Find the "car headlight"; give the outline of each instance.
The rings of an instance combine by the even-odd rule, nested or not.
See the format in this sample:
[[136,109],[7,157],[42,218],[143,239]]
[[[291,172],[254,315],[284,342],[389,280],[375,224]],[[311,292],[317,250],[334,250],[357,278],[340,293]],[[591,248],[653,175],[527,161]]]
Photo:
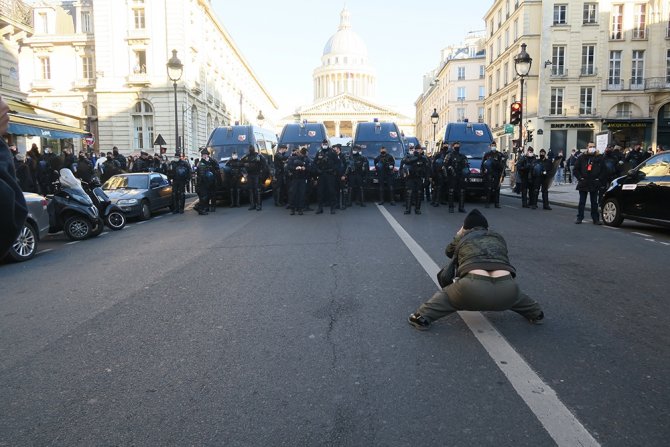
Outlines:
[[124,206],[135,205],[139,202],[138,201],[137,199],[120,199],[122,200],[118,200],[117,204],[120,206]]

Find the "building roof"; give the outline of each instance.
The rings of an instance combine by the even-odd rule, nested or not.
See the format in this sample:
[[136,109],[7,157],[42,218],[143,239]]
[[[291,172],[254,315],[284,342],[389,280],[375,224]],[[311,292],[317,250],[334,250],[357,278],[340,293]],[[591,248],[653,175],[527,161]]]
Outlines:
[[327,42],[323,51],[323,57],[332,54],[338,54],[362,56],[366,58],[368,54],[366,45],[360,36],[356,32],[351,29],[350,13],[345,7],[341,12],[340,16],[341,18],[338,30]]

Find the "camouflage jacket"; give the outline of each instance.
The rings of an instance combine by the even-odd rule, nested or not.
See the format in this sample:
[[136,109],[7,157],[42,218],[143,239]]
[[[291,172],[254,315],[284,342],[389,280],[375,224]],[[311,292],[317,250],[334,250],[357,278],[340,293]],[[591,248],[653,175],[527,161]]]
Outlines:
[[447,257],[452,258],[457,264],[457,272],[458,276],[462,276],[472,270],[479,269],[491,271],[494,270],[506,270],[511,272],[512,276],[516,276],[516,271],[509,261],[506,243],[502,235],[493,231],[481,227],[477,227],[470,230],[466,230],[463,234],[457,235],[447,247],[445,251]]

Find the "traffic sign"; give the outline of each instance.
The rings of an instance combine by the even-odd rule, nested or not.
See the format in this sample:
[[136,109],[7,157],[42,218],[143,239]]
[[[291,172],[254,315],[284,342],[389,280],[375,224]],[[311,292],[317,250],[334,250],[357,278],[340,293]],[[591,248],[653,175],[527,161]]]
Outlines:
[[505,124],[504,128],[505,134],[513,134],[514,132],[514,126],[511,124]]
[[92,135],[94,134],[89,134],[84,137],[84,141],[87,146],[92,146],[95,142],[95,137]]

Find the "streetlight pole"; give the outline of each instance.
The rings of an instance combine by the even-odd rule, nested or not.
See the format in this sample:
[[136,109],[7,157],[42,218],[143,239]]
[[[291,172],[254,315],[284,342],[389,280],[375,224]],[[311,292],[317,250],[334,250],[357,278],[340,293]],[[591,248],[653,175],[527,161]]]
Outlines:
[[179,140],[179,129],[177,105],[177,84],[183,73],[183,65],[177,56],[177,50],[173,49],[172,52],[172,56],[168,61],[166,65],[169,79],[173,82],[174,94],[174,107],[175,129],[175,141],[176,153],[181,154],[183,150],[180,145]]
[[434,108],[434,110],[430,117],[431,122],[433,125],[433,150],[435,149],[436,141],[436,126],[439,121],[439,115],[436,110],[436,108]]
[[520,102],[521,106],[519,116],[520,116],[519,127],[519,142],[522,149],[524,144],[523,139],[523,132],[522,128],[523,124],[524,108],[524,78],[529,74],[532,64],[532,59],[526,51],[527,44],[522,43],[520,53],[514,58],[515,70],[520,77],[520,96],[521,94]]

